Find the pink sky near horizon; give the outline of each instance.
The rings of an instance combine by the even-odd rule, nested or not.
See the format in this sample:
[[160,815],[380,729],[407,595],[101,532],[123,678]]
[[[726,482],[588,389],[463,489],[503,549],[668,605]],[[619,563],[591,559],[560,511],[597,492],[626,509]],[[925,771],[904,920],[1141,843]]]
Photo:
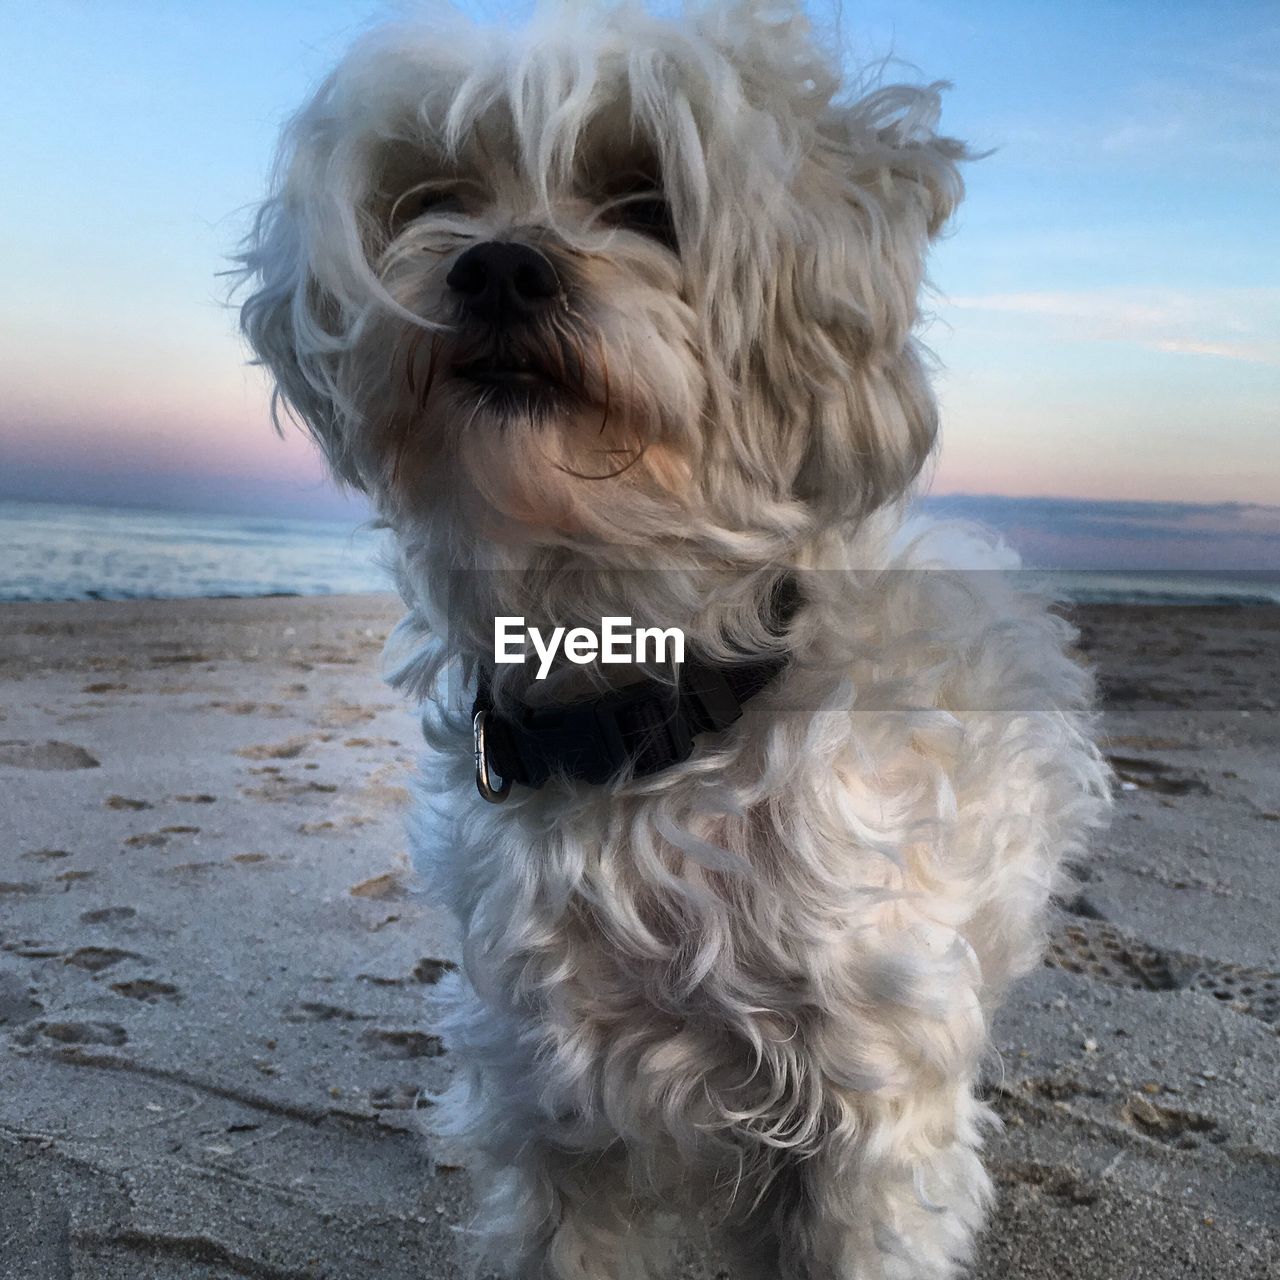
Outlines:
[[[0,454],[10,464],[103,478],[103,500],[110,499],[111,477],[126,473],[191,477],[206,494],[212,481],[275,484],[305,505],[309,495],[318,509],[345,506],[326,497],[323,459],[303,432],[288,422],[282,438],[271,429],[265,375],[232,359],[126,370],[132,380],[112,386],[112,369],[78,369],[58,386],[50,376],[42,393],[0,382],[6,418]],[[1006,391],[965,370],[943,373],[939,389],[944,411],[940,449],[931,473],[931,492],[1199,502],[1233,501],[1271,503],[1280,499],[1276,476],[1243,451],[1227,459],[1212,436],[1183,428],[1177,446],[1133,456],[1135,443],[1095,405],[1073,451],[1070,417],[1079,407],[1063,400],[1045,406],[1039,423],[1029,418],[1029,408],[997,401]],[[999,405],[991,417],[981,418],[983,400]]]

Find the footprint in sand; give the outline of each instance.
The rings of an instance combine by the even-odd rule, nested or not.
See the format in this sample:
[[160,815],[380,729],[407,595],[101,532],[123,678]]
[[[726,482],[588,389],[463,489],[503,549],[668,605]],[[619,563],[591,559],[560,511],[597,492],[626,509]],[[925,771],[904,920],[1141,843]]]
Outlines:
[[420,983],[431,985],[437,984],[446,974],[456,972],[458,968],[457,964],[448,960],[428,957],[420,959],[412,971],[413,978]]
[[169,838],[166,834],[159,832],[140,833],[126,838],[123,843],[127,848],[157,848],[165,846],[168,842]]
[[401,868],[365,880],[349,888],[348,893],[354,897],[373,900],[394,900],[406,897],[408,890],[405,871]]
[[237,750],[236,754],[242,758],[254,760],[279,759],[292,759],[298,757],[311,743],[312,739],[305,736],[297,736],[278,743],[252,745]]
[[1074,1207],[1090,1207],[1097,1203],[1101,1193],[1095,1185],[1066,1170],[1051,1169],[1041,1165],[1021,1162],[1006,1162],[997,1168],[997,1175],[1001,1180],[1033,1187],[1042,1194]]
[[0,741],[0,765],[47,771],[64,771],[100,767],[100,762],[84,748],[70,743],[52,740],[39,743],[13,740]]
[[1274,1025],[1280,1022],[1280,973],[1267,969],[1247,967],[1157,948],[1126,934],[1105,921],[1078,918],[1053,936],[1043,962],[1046,966],[1097,979],[1112,986],[1157,992],[1186,991],[1208,995],[1235,1011]]
[[112,794],[104,802],[105,807],[115,810],[140,811],[150,809],[154,807],[151,802],[145,800],[126,797],[121,795]]
[[140,979],[111,984],[112,990],[129,998],[149,1002],[160,998],[179,999],[181,995],[179,988],[169,983],[147,979]]
[[305,822],[299,825],[298,832],[305,835],[338,834],[372,824],[377,820],[367,815],[353,814],[334,819]]
[[1196,1113],[1159,1105],[1137,1093],[1127,1100],[1122,1112],[1122,1118],[1132,1127],[1145,1136],[1183,1148],[1191,1148],[1199,1145],[1198,1137],[1202,1136],[1213,1142],[1223,1142],[1227,1136],[1213,1119]]
[[273,702],[260,703],[251,701],[232,702],[216,700],[205,704],[203,710],[219,710],[225,713],[243,716],[257,715],[261,717],[281,718],[289,713],[283,703]]
[[127,1043],[128,1035],[124,1028],[118,1024],[106,1022],[87,1021],[83,1022],[67,1021],[38,1021],[29,1024],[15,1039],[18,1043],[30,1046],[41,1036],[62,1044],[75,1045],[100,1045],[119,1046]]
[[365,1032],[361,1038],[366,1047],[380,1057],[391,1059],[433,1058],[443,1056],[445,1052],[442,1040],[439,1036],[413,1030],[401,1030],[374,1028]]
[[27,959],[49,959],[62,957],[63,952],[58,946],[40,940],[27,938],[10,942],[0,942],[0,950],[7,951]]
[[302,1002],[286,1009],[282,1015],[284,1021],[292,1023],[321,1022],[339,1021],[343,1022],[370,1021],[374,1015],[361,1014],[339,1006],[320,1002]]
[[40,885],[29,882],[14,882],[0,881],[0,896],[14,896],[40,893]]
[[348,702],[336,701],[328,704],[322,709],[316,721],[321,727],[338,729],[355,727],[355,725],[372,721],[379,712],[392,709],[387,704],[368,707]]
[[268,785],[241,788],[241,794],[247,798],[270,801],[286,801],[314,794],[332,794],[338,791],[337,785],[312,781],[298,782],[292,781],[284,777],[273,774],[266,778]]
[[96,909],[82,912],[79,918],[83,924],[92,924],[119,923],[136,917],[137,913],[136,909],[126,906],[117,906]]
[[1203,795],[1211,794],[1211,788],[1204,781],[1189,774],[1181,773],[1162,761],[1156,759],[1111,754],[1108,759],[1124,790],[1148,790],[1167,795],[1183,795],[1191,793]]
[[139,833],[126,838],[123,842],[125,846],[130,848],[163,847],[169,842],[170,835],[190,835],[199,834],[200,827],[188,824],[179,824],[162,827],[159,831],[147,833]]
[[370,1105],[375,1110],[412,1110],[428,1108],[434,1105],[420,1086],[410,1083],[401,1083],[392,1086],[374,1089],[369,1096]]
[[1087,917],[1080,917],[1053,936],[1043,962],[1045,966],[1099,979],[1109,985],[1136,990],[1171,991],[1180,987],[1179,978],[1167,955],[1137,939],[1131,938],[1105,921],[1092,921]]
[[1184,985],[1185,989],[1210,996],[1238,1012],[1247,1014],[1272,1025],[1280,1024],[1280,972],[1210,960],[1199,960]]
[[78,967],[92,973],[98,973],[126,959],[140,960],[144,958],[133,952],[111,947],[86,946],[77,949],[65,957],[64,963]]

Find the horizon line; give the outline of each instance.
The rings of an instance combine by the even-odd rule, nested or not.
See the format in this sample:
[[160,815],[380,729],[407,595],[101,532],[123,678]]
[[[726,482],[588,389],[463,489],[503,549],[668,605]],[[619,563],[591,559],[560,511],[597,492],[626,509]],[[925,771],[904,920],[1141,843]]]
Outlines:
[[[915,496],[914,501],[920,503],[954,500],[1019,503],[1071,504],[1105,507],[1123,506],[1210,511],[1237,510],[1280,511],[1280,501],[1273,503],[1234,499],[1210,501],[1164,498],[1094,497],[1055,492],[1015,494],[957,489],[944,492],[929,491]],[[347,518],[340,514],[303,515],[265,510],[258,515],[211,506],[156,502],[129,502],[106,498],[99,500],[84,498],[71,499],[0,493],[0,504],[16,504],[137,513],[153,513],[293,520],[302,522],[347,523]],[[344,485],[332,491],[333,500],[357,507],[366,497],[360,490]],[[371,512],[368,518],[357,522],[377,528],[377,517]]]

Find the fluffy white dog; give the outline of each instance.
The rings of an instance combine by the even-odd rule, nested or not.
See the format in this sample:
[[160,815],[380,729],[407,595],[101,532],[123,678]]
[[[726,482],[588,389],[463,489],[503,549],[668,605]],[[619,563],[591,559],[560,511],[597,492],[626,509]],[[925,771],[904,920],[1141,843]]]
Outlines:
[[[489,1259],[518,1280],[627,1280],[661,1273],[674,1213],[722,1227],[739,1275],[781,1280],[881,1280],[950,1276],[967,1254],[991,1191],[977,1152],[990,1113],[974,1091],[992,1012],[1010,980],[1036,963],[1059,864],[1080,851],[1103,806],[1107,779],[1090,739],[1089,680],[1065,653],[1071,629],[1000,572],[1011,560],[971,535],[908,518],[905,502],[935,440],[937,414],[915,328],[926,252],[960,199],[962,145],[935,132],[939,86],[849,84],[796,7],[746,3],[661,19],[631,5],[545,10],[516,35],[447,16],[385,28],[361,40],[286,129],[275,184],[245,248],[244,332],[340,478],[366,491],[393,533],[408,617],[396,636],[396,682],[427,700],[428,759],[415,844],[427,883],[460,920],[466,964],[446,1030],[463,1070],[447,1113],[476,1151],[477,1231]],[[610,614],[685,631],[691,656],[680,673],[564,663],[541,684],[532,666],[494,665],[494,616],[547,625],[595,624]]]

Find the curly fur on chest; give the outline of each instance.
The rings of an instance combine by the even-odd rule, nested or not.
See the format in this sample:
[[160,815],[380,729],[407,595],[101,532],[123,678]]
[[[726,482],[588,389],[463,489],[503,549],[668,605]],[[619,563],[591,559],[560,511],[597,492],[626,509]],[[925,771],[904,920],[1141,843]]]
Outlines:
[[[1009,980],[1036,961],[1048,896],[1099,810],[1103,773],[1087,734],[1088,678],[1063,650],[1070,630],[1034,597],[1016,594],[996,572],[939,570],[921,544],[878,573],[819,571],[804,579],[808,602],[795,628],[793,663],[777,686],[751,703],[740,725],[675,772],[610,790],[573,786],[525,795],[508,809],[486,811],[470,797],[461,739],[429,765],[466,814],[445,841],[434,826],[419,851],[425,875],[448,899],[464,928],[466,977],[448,1026],[477,1088],[455,1096],[454,1122],[509,1162],[541,1134],[560,1151],[626,1149],[629,1174],[660,1196],[689,1197],[689,1169],[709,1169],[696,1194],[729,1215],[776,1192],[780,1168],[820,1152],[856,1160],[903,1125],[912,1137],[892,1147],[903,1178],[915,1186],[933,1151],[976,1146],[983,1108],[965,1104],[986,1044],[987,1017]],[[500,1134],[485,1096],[502,1095]]]

